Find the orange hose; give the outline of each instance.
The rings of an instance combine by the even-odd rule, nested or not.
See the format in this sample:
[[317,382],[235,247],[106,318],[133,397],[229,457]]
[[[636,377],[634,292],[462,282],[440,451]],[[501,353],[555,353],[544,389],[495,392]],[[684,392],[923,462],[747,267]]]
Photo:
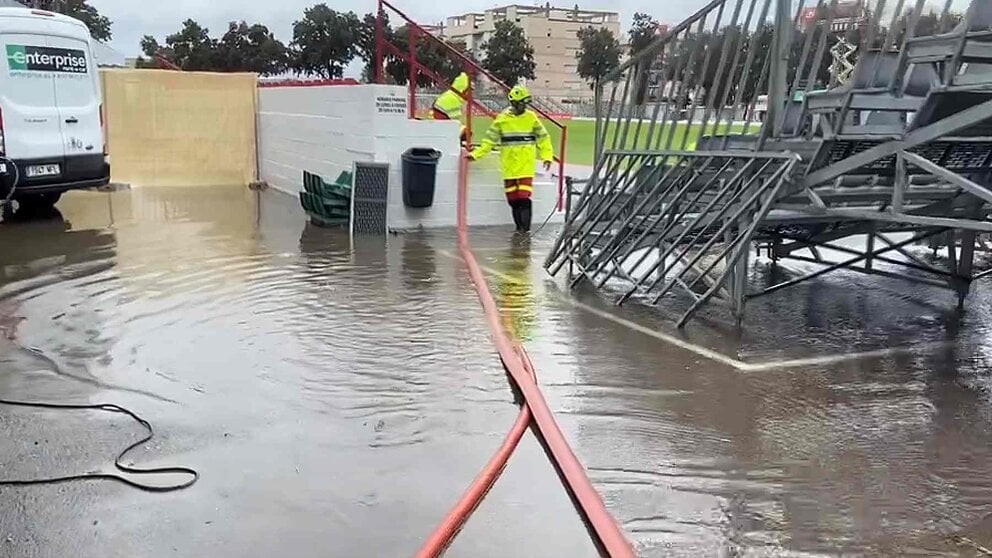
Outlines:
[[[467,158],[460,161],[457,203],[457,233],[460,252],[474,284],[485,314],[494,343],[505,366],[525,399],[524,409],[528,409],[557,467],[590,525],[606,555],[612,558],[632,558],[636,555],[617,523],[607,510],[601,498],[589,480],[584,469],[565,439],[531,371],[530,359],[522,348],[512,342],[500,323],[498,309],[481,269],[470,247],[467,228]],[[426,545],[418,556],[438,556],[457,533],[467,516],[466,509],[469,514],[486,493],[478,487],[484,487],[487,478],[484,471],[456,507],[460,511],[456,516],[455,509],[429,541],[440,541],[430,548]],[[487,466],[487,471],[493,464],[496,477],[506,464],[494,457]],[[509,453],[503,456],[506,441],[498,454],[508,460]],[[488,486],[496,480],[494,476]]]
[[[507,436],[500,447],[452,509],[416,554],[416,558],[435,558],[441,556],[461,530],[465,523],[491,489],[503,471],[510,457],[525,433],[532,417],[528,405],[524,403],[516,420]],[[528,372],[533,374],[533,368],[529,367]]]

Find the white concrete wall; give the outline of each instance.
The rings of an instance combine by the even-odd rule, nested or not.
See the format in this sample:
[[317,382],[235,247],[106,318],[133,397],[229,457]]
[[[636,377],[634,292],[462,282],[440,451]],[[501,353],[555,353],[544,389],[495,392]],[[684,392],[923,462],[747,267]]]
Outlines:
[[[307,170],[333,182],[343,170],[351,170],[355,161],[387,162],[390,166],[388,226],[391,230],[450,227],[456,224],[459,145],[459,123],[449,121],[409,120],[406,111],[406,88],[398,86],[360,85],[356,86],[272,87],[259,89],[258,137],[260,177],[272,187],[295,196],[302,188],[302,171]],[[497,153],[471,165],[469,177],[469,224],[474,225],[510,225],[512,218],[503,194]],[[417,209],[405,207],[402,201],[401,154],[411,147],[433,148],[442,153],[438,166],[434,204],[431,208]],[[534,219],[539,225],[553,208],[557,198],[557,181],[539,175],[535,180]]]
[[[389,162],[390,168],[390,183],[387,222],[390,230],[406,230],[420,228],[448,227],[455,225],[460,146],[459,142],[460,124],[452,121],[413,120],[403,119],[402,121],[389,126],[377,138],[377,156],[379,161]],[[412,147],[424,147],[436,149],[442,153],[438,163],[434,200],[432,207],[419,209],[404,206],[402,198],[402,153]]]

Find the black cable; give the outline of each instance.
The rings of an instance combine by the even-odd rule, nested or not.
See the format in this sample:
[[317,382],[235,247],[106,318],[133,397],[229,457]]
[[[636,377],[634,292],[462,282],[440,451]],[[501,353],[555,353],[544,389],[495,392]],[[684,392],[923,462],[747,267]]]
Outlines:
[[14,180],[7,195],[2,199],[0,199],[0,210],[2,210],[5,205],[9,203],[13,196],[20,178],[20,171],[16,164],[11,160],[0,154],[0,163],[10,164],[14,171]]
[[551,212],[549,214],[542,224],[531,234],[536,235],[549,223],[551,219],[558,211],[556,203],[552,208]]
[[142,469],[122,464],[121,460],[132,450],[152,440],[154,432],[150,423],[130,410],[115,404],[96,404],[88,405],[60,404],[40,402],[28,402],[0,399],[0,405],[59,410],[96,410],[124,414],[128,415],[147,430],[147,436],[130,445],[118,454],[114,462],[115,467],[122,472],[137,475],[176,474],[185,474],[191,476],[190,480],[180,484],[168,486],[147,485],[135,482],[119,475],[104,473],[92,473],[51,478],[24,480],[0,480],[0,486],[28,486],[54,484],[76,481],[103,480],[118,482],[143,491],[161,493],[177,491],[190,487],[198,481],[199,475],[195,469],[184,467],[170,467]]
[[[548,224],[552,218],[558,212],[558,205],[556,202],[552,207],[551,211],[542,224],[531,234],[535,235],[545,228]],[[556,175],[552,173],[551,176],[553,179]]]

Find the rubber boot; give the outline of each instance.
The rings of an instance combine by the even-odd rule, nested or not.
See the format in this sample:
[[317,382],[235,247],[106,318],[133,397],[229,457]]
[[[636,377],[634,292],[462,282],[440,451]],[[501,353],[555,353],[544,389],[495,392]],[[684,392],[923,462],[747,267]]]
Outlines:
[[525,232],[530,232],[532,221],[532,199],[523,199],[519,201],[520,207],[520,223],[518,230]]
[[509,202],[515,228],[518,232],[522,230],[521,209],[520,205],[519,200],[513,200]]

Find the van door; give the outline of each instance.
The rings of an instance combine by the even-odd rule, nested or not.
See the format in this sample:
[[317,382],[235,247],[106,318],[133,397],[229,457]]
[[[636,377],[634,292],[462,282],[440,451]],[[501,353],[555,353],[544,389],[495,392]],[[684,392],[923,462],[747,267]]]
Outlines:
[[47,37],[51,55],[51,70],[54,80],[56,105],[60,114],[65,156],[68,158],[83,155],[102,155],[104,146],[101,122],[101,97],[99,91],[98,70],[92,56],[88,40],[57,35]]
[[6,156],[12,159],[60,159],[64,154],[63,139],[61,127],[61,115],[58,109],[55,91],[55,80],[52,73],[41,70],[38,61],[48,48],[46,35],[0,32],[0,45],[4,53],[0,79],[0,108],[2,114]]

